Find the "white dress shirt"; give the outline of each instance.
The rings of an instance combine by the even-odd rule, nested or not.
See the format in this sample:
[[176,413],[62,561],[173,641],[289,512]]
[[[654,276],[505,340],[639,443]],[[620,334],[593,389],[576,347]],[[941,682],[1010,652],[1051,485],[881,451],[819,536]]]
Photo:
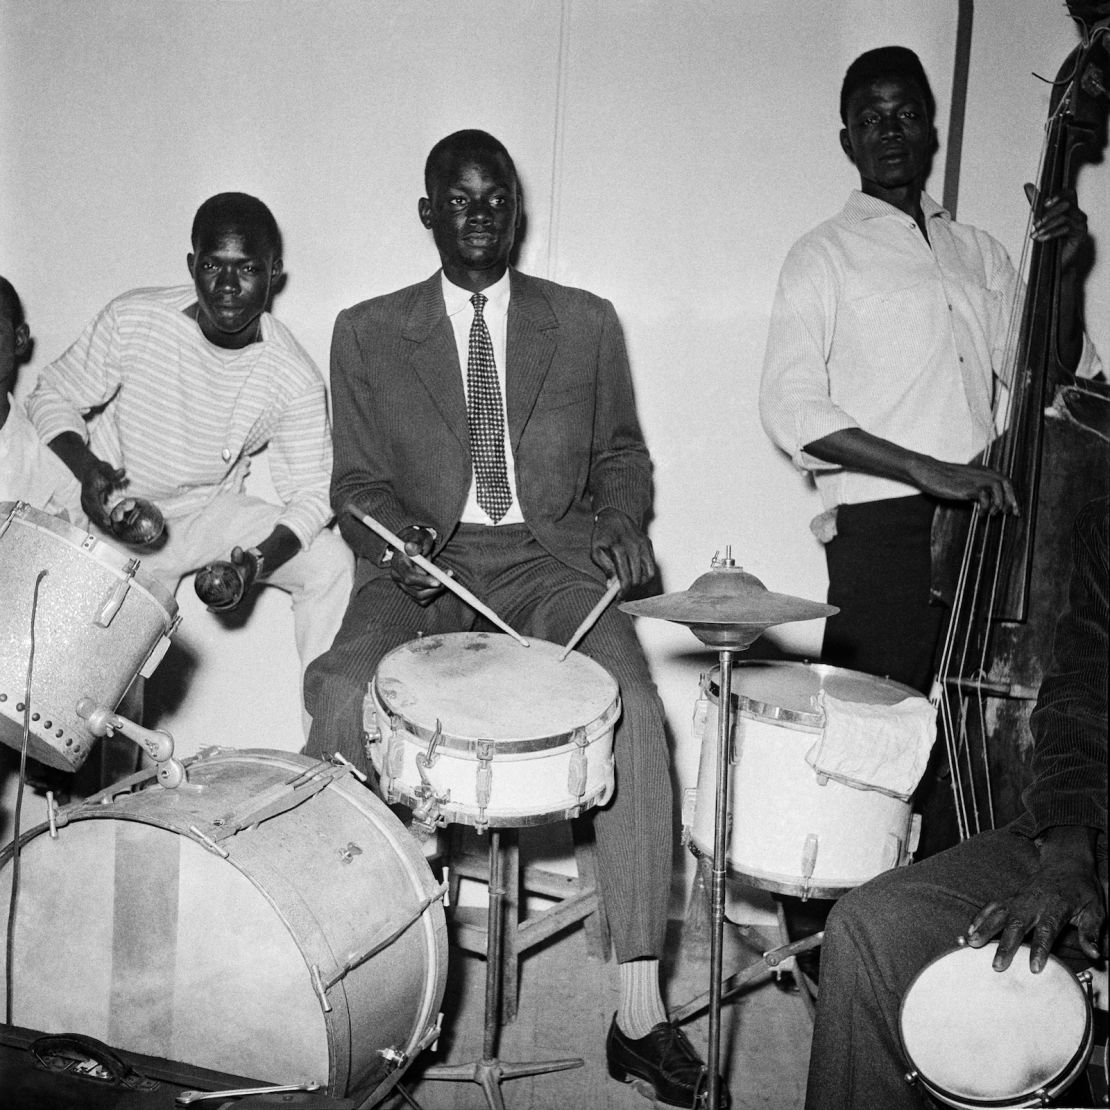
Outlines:
[[[929,235],[927,242],[913,218],[886,203],[854,189],[841,213],[807,233],[791,248],[782,269],[774,303],[760,393],[760,412],[766,431],[801,469],[812,471],[825,508],[918,493],[911,485],[827,463],[804,452],[804,446],[841,429],[858,427],[901,446],[949,462],[970,462],[997,434],[992,407],[1008,373],[1006,347],[1010,317],[1021,283],[1005,249],[986,232],[957,222],[927,194],[921,200]],[[1087,343],[1079,373],[1090,374],[1098,360]]]

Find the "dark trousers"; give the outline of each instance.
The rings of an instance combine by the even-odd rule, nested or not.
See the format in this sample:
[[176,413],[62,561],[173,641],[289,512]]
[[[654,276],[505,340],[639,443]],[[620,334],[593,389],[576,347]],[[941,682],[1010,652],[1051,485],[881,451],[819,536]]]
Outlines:
[[823,662],[893,679],[927,694],[932,683],[934,656],[946,613],[942,607],[929,604],[931,578],[930,535],[935,503],[922,495],[842,506],[837,509],[837,535],[825,547],[829,578],[828,603],[839,606],[840,612],[828,620],[822,652]]
[[[1030,839],[1005,829],[983,833],[921,863],[887,872],[840,898],[829,916],[822,947],[820,984],[809,1069],[805,1110],[915,1110],[936,1105],[903,1078],[910,1066],[899,1041],[899,1015],[902,999],[919,969],[953,947],[982,907],[1026,883],[1040,862],[1036,847]],[[1056,954],[1077,969],[1089,964],[1077,949],[1058,944]],[[1028,959],[1028,951],[1019,951],[1015,959]],[[961,1001],[953,998],[954,1013]]]
[[[921,494],[914,496],[839,506],[837,513],[837,536],[825,546],[829,577],[828,601],[841,609],[828,620],[822,652],[822,662],[891,678],[928,695],[932,684],[937,647],[949,610],[929,603],[931,580],[930,538],[935,502]],[[918,852],[919,859],[953,845],[959,839],[943,747],[937,745],[914,798],[916,810],[922,814],[922,834]]]
[[[600,882],[617,956],[620,961],[662,955],[672,868],[672,795],[662,707],[629,617],[611,605],[576,648],[606,668],[618,683],[623,709],[614,737],[616,788],[611,802],[594,812]],[[372,579],[354,594],[331,650],[313,662],[306,673],[305,699],[313,721],[306,752],[317,756],[338,752],[364,770],[369,765],[363,743],[363,702],[379,661],[387,652],[422,635],[473,630],[482,619],[450,591],[423,609],[385,576]],[[564,644],[604,591],[603,584],[553,558],[536,542],[525,524],[491,528],[463,525],[436,559],[512,627],[526,636]]]

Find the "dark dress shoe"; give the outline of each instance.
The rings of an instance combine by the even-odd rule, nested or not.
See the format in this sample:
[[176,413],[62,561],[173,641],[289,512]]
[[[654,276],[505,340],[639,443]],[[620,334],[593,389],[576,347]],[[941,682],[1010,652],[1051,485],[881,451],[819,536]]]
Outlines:
[[[620,1029],[614,1016],[607,1036],[606,1049],[609,1075],[614,1079],[635,1085],[646,1097],[652,1097],[661,1103],[686,1110],[697,1110],[708,1105],[708,1077],[705,1065],[681,1029],[667,1022],[658,1023],[645,1037],[637,1039],[628,1038]],[[722,1110],[728,1110],[730,1099],[723,1081],[720,1086],[719,1105]]]

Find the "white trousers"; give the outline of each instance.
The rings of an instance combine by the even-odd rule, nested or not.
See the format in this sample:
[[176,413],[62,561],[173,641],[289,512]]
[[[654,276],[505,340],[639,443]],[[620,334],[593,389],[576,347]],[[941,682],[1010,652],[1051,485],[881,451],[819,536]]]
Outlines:
[[[244,494],[221,493],[199,512],[179,517],[166,517],[166,542],[159,550],[141,555],[141,569],[175,595],[183,577],[216,560],[228,560],[233,547],[253,547],[269,536],[283,509],[276,504]],[[353,576],[353,555],[343,540],[331,530],[321,531],[309,546],[263,579],[261,585],[277,587],[290,595],[294,621],[294,637],[300,661],[302,702],[304,671],[313,660],[328,650],[343,618],[350,595]],[[306,735],[310,720],[305,714]]]

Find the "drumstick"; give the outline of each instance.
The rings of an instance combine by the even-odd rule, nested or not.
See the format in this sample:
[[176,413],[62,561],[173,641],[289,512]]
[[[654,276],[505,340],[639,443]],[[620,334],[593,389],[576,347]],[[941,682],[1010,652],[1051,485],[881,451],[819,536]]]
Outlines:
[[585,633],[590,629],[606,608],[616,596],[620,589],[619,579],[610,579],[606,591],[577,628],[564,648],[559,658],[560,662],[564,661]]
[[528,641],[519,634],[461,584],[422,555],[409,555],[402,540],[374,518],[357,510],[353,505],[347,504],[344,509],[390,545],[408,558],[482,615],[515,639],[524,647],[530,646]]

